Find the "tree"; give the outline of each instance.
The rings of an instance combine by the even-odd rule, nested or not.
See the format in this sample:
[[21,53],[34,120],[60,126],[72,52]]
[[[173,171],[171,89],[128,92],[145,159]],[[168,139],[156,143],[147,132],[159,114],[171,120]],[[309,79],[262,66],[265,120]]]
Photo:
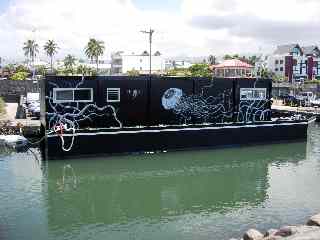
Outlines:
[[16,72],[29,72],[29,69],[23,65],[21,65],[17,66],[14,70]]
[[216,63],[216,57],[212,55],[211,54],[208,58],[208,63],[211,65],[215,65]]
[[13,74],[10,78],[12,80],[26,80],[26,79],[29,75],[29,73],[27,72],[17,72]]
[[261,59],[255,55],[252,56],[250,56],[249,59],[249,63],[253,65],[257,64],[255,63],[257,62]]
[[139,76],[140,74],[138,70],[133,69],[128,71],[127,70],[127,75],[130,76]]
[[93,76],[97,75],[97,74],[96,70],[90,67],[88,67],[84,65],[82,65],[82,64],[78,66],[76,70],[77,72],[77,74],[85,75],[89,75]]
[[229,60],[234,58],[231,56],[232,55],[227,54],[222,58],[225,60]]
[[74,73],[73,72],[73,68],[75,65],[76,58],[73,56],[69,54],[69,55],[66,56],[64,60],[64,65],[68,72]]
[[37,66],[35,70],[37,75],[41,75],[44,76],[48,73],[47,72],[46,66],[42,65],[38,66]]
[[59,48],[58,49],[58,45],[52,40],[48,40],[44,46],[44,51],[45,49],[46,53],[50,58],[51,72],[53,72],[53,56],[57,53]]
[[91,61],[95,60],[97,67],[97,71],[98,73],[99,61],[99,57],[103,55],[104,53],[105,48],[104,43],[103,41],[99,41],[95,39],[91,38],[88,43],[86,47],[85,48],[85,53],[88,58],[92,60]]
[[208,77],[212,76],[212,72],[210,70],[208,65],[206,64],[195,64],[190,67],[189,68],[188,70],[190,71],[190,75],[193,77]]
[[32,63],[34,66],[34,61],[37,53],[38,55],[39,51],[39,45],[33,40],[28,40],[24,43],[24,47],[23,48],[25,56],[28,57],[29,61],[30,59]]

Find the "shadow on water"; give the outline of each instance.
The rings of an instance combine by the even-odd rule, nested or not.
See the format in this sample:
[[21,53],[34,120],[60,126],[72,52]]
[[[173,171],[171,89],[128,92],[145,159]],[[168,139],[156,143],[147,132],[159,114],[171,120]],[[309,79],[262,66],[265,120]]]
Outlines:
[[[187,214],[204,214],[220,213],[224,214],[241,208],[258,206],[268,198],[267,191],[269,187],[268,176],[268,165],[273,164],[282,164],[286,162],[297,164],[306,158],[306,142],[298,143],[227,149],[142,155],[102,158],[64,160],[47,162],[46,165],[48,218],[49,228],[71,230],[74,225],[103,224],[125,224],[138,219],[149,219],[146,221],[168,221]],[[72,171],[66,171],[66,165],[68,169],[72,167]]]

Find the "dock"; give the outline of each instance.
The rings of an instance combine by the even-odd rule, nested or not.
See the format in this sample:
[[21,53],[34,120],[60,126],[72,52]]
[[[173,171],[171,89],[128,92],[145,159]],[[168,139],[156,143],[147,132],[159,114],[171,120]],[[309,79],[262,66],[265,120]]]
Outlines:
[[320,122],[320,108],[314,107],[295,107],[279,105],[275,105],[273,104],[271,108],[273,113],[282,115],[287,116],[292,116],[292,114],[299,114],[308,117],[308,118],[315,117],[317,122]]

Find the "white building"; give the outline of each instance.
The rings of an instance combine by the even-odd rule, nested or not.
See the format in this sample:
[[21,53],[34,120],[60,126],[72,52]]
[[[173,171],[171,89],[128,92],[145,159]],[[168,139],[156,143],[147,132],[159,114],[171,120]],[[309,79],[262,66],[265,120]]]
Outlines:
[[[140,74],[145,74],[149,73],[150,69],[150,56],[148,52],[145,51],[141,54],[126,54],[122,52],[118,52],[114,54],[112,54],[111,59],[112,57],[111,64],[111,70],[112,74],[125,74],[130,71],[135,70],[135,71],[139,71]],[[164,72],[165,68],[165,62],[163,58],[160,53],[161,52],[157,52],[151,56],[151,69],[152,73],[156,74],[160,74]]]
[[[107,74],[110,74],[111,72],[111,61],[103,58],[104,59],[99,59],[99,65],[98,63],[99,73]],[[81,64],[84,65],[93,69],[96,69],[97,66],[96,61],[92,61],[90,60]]]
[[165,68],[166,70],[177,69],[175,68],[182,69],[187,69],[193,65],[191,62],[183,60],[168,60],[166,61],[165,62]]

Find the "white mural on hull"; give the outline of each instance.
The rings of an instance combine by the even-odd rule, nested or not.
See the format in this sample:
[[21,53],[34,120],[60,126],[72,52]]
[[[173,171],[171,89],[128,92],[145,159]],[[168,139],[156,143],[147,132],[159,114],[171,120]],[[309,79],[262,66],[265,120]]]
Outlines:
[[[79,101],[75,101],[74,93],[69,95],[73,97],[72,101],[67,98],[68,94],[64,94],[65,98],[66,98],[65,102],[61,100],[57,102],[56,96],[55,92],[60,89],[69,89],[69,91],[74,91],[74,89],[81,90],[80,86],[84,83],[84,77],[82,77],[81,81],[77,83],[74,88],[65,88],[59,87],[56,83],[48,82],[55,88],[50,92],[50,96],[46,96],[49,105],[53,112],[46,112],[47,119],[49,132],[46,134],[57,134],[61,137],[62,147],[63,151],[70,151],[74,143],[75,134],[76,130],[80,129],[81,122],[86,121],[92,122],[98,117],[105,117],[109,119],[112,118],[115,124],[114,128],[122,128],[122,122],[118,119],[116,110],[113,105],[108,105],[101,107],[92,102],[92,95],[91,97],[91,101],[85,101],[80,99]],[[64,136],[65,133],[71,133],[72,133],[71,141],[70,142],[69,147],[66,147]],[[77,106],[70,106],[71,103]]]
[[176,114],[185,124],[189,122],[193,119],[199,120],[203,123],[213,123],[218,121],[222,123],[226,121],[232,121],[235,115],[237,122],[262,121],[267,120],[271,111],[268,105],[271,101],[266,99],[266,89],[256,89],[249,91],[249,89],[245,89],[248,93],[260,91],[265,94],[260,94],[261,98],[258,97],[254,98],[247,98],[247,100],[241,100],[238,108],[238,112],[235,112],[231,107],[232,89],[227,90],[215,97],[211,96],[207,97],[202,94],[198,95],[185,95],[182,90],[177,88],[168,88],[162,96],[162,104],[163,108]]

